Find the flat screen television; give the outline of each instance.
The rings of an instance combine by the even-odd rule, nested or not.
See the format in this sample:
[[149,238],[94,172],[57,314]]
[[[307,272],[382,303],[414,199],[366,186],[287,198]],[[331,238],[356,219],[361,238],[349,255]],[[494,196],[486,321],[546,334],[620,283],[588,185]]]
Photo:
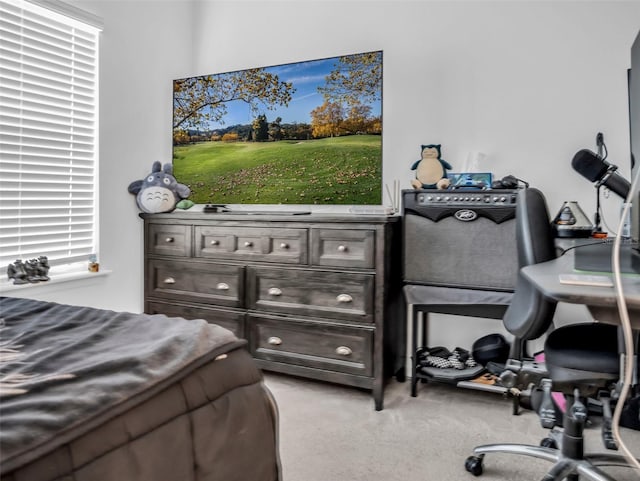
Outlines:
[[[639,32],[632,46],[631,53],[631,68],[628,73],[629,101],[630,139],[631,153],[631,171],[633,179],[638,171],[640,159],[640,32]],[[640,189],[637,188],[633,193],[631,213],[631,231],[632,239],[635,243],[640,242]]]
[[173,173],[178,181],[191,187],[190,199],[198,204],[381,205],[383,200],[382,177],[382,50],[180,79],[173,81]]

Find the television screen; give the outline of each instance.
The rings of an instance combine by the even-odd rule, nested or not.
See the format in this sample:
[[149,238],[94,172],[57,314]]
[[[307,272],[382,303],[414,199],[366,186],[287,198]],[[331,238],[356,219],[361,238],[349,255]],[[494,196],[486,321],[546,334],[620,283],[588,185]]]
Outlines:
[[[631,53],[631,68],[629,72],[629,108],[630,130],[631,162],[632,179],[636,175],[640,166],[638,163],[640,159],[640,32],[639,32],[632,46]],[[636,190],[633,195],[631,218],[632,237],[634,241],[640,242],[640,191]]]
[[188,185],[192,192],[189,198],[199,204],[303,204],[381,205],[382,198],[382,50],[343,56],[180,79],[173,82],[173,172],[178,182]]

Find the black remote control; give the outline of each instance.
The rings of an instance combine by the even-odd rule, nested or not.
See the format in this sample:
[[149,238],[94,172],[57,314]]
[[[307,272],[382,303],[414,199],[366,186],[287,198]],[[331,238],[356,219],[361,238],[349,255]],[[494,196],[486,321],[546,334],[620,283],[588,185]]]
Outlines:
[[206,204],[203,209],[204,212],[209,213],[228,212],[227,206],[222,204]]

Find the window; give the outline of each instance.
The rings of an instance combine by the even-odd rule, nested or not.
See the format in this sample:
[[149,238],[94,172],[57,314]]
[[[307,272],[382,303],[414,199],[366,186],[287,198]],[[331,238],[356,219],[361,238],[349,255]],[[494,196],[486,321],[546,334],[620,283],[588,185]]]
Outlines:
[[79,20],[84,15],[73,7],[54,0],[47,1],[56,11],[40,6],[37,1],[0,0],[0,269],[19,259],[27,260],[44,254],[52,266],[86,259],[97,250],[97,187],[98,41],[100,28],[98,22]]

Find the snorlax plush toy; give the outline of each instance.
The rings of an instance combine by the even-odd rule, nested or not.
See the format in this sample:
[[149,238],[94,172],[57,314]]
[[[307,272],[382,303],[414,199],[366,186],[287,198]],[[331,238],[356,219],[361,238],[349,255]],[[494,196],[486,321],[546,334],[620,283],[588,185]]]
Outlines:
[[163,213],[173,211],[180,200],[184,199],[190,195],[190,189],[186,185],[178,183],[172,174],[172,164],[168,163],[161,168],[161,163],[157,161],[153,163],[151,173],[143,180],[138,180],[131,183],[128,187],[129,193],[137,195],[136,200],[138,206],[140,210],[146,213]]
[[449,163],[440,158],[441,154],[441,144],[421,145],[421,159],[417,161],[412,165],[411,170],[416,170],[416,178],[410,182],[415,189],[434,189],[432,188],[444,189],[448,188],[450,184],[446,171],[452,169]]

